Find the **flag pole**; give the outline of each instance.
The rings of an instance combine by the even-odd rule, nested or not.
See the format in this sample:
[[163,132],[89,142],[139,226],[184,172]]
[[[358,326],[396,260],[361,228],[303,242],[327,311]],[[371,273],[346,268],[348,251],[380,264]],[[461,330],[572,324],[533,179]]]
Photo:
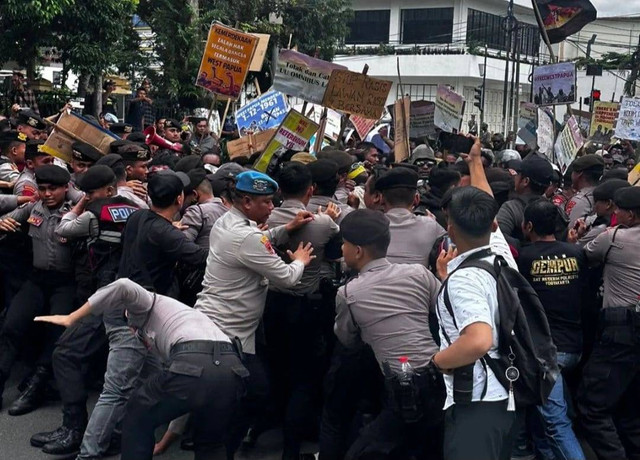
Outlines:
[[548,49],[552,62],[556,62],[556,58],[551,46],[548,35],[541,16],[536,0],[532,0],[533,7],[535,15],[545,43]]

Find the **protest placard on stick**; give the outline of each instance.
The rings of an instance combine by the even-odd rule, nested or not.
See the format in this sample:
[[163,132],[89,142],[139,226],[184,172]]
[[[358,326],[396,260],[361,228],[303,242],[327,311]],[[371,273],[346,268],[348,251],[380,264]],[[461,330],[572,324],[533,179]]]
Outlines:
[[353,72],[346,70],[334,70],[331,75],[322,104],[327,107],[350,114],[376,120],[380,118],[383,112],[387,97],[393,82],[370,77],[362,73]]
[[640,97],[630,98],[626,97],[622,99],[616,125],[614,137],[621,139],[631,140],[636,141],[640,140]]
[[437,89],[435,106],[434,121],[435,125],[444,131],[449,132],[460,131],[465,102],[464,97],[444,85],[439,85]]

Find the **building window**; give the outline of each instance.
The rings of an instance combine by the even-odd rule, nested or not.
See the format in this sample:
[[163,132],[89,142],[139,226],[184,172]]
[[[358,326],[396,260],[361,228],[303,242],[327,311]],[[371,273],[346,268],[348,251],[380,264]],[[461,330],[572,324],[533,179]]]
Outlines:
[[424,100],[429,101],[435,101],[436,97],[437,90],[438,84],[403,84],[404,94],[401,93],[400,89],[400,85],[396,85],[396,100],[404,96],[408,95],[412,101]]
[[452,43],[453,18],[454,8],[424,8],[422,9],[403,9],[401,13],[402,15],[402,44],[448,43]]
[[352,21],[348,25],[350,32],[346,39],[346,44],[377,44],[389,42],[390,10],[368,10],[364,11],[355,11]]
[[[486,44],[489,48],[506,51],[508,47],[508,35],[503,28],[503,17],[496,15],[472,9],[468,9],[466,43],[474,43],[481,47]],[[540,37],[538,27],[528,24],[520,23],[519,40],[520,53],[527,56],[537,56],[540,44]]]

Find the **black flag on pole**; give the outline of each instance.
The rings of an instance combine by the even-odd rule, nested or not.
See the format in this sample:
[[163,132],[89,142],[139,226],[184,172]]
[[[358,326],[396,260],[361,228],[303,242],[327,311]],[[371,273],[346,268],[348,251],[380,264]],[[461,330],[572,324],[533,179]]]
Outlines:
[[540,12],[539,27],[546,30],[550,43],[557,43],[578,32],[587,24],[595,20],[598,12],[589,0],[532,0],[537,6]]

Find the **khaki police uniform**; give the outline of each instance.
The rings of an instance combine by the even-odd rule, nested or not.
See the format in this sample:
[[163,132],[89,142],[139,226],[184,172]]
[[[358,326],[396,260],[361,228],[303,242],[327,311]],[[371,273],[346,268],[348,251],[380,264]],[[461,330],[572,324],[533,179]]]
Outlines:
[[391,241],[387,253],[387,259],[392,263],[416,263],[428,267],[429,263],[429,255],[437,239],[446,234],[445,229],[440,226],[434,219],[428,216],[416,216],[407,209],[399,208],[394,208],[385,213],[390,222],[390,231]]
[[578,219],[586,217],[592,214],[594,204],[593,191],[595,186],[591,187],[587,187],[581,190],[569,200],[565,207],[565,211],[569,216],[569,221],[568,228],[573,228],[573,227]]
[[202,247],[208,248],[211,230],[217,219],[224,215],[228,210],[220,198],[215,197],[205,202],[192,205],[187,208],[180,222],[187,227],[183,232],[187,238]]
[[10,159],[5,156],[0,156],[0,181],[13,182],[19,178],[20,172],[17,166]]

